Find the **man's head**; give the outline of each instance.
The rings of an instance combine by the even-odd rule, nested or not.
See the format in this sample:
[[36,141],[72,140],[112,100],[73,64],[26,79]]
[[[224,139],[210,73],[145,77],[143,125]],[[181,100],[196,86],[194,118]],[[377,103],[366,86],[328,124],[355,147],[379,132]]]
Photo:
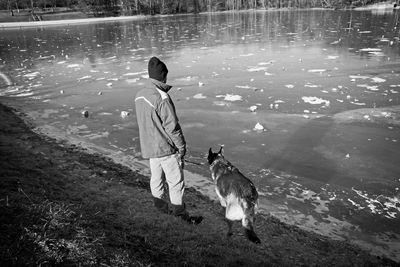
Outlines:
[[160,81],[165,83],[167,79],[168,70],[165,64],[160,60],[156,57],[152,57],[149,61],[148,66],[148,73],[150,78]]

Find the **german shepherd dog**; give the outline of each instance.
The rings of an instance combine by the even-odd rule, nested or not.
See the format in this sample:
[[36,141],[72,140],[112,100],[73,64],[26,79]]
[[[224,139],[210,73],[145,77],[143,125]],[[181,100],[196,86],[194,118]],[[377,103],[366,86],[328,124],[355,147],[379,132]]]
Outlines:
[[223,150],[222,146],[218,153],[213,153],[211,148],[209,149],[208,158],[208,162],[210,165],[211,176],[216,186],[216,192],[219,198],[221,204],[225,209],[225,216],[228,227],[227,235],[229,238],[232,234],[232,227],[233,221],[241,220],[247,238],[252,242],[257,243],[262,243],[254,231],[253,226],[255,218],[255,213],[258,202],[258,193],[252,181],[245,177],[240,171],[224,158],[223,154]]

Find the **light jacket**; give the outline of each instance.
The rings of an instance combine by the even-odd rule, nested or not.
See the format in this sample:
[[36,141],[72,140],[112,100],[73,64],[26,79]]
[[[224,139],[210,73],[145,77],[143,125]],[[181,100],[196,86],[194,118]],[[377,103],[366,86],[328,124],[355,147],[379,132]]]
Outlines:
[[143,158],[157,158],[166,156],[177,153],[185,155],[186,151],[186,144],[180,124],[177,117],[175,107],[168,93],[172,86],[166,84],[153,79],[149,79],[152,85],[148,88],[143,89],[138,92],[135,99],[136,116],[139,128],[140,143],[142,155]]

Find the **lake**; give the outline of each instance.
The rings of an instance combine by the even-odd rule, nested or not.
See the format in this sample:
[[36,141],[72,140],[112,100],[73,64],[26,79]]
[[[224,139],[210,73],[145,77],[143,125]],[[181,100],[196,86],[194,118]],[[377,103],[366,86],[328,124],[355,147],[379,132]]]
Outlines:
[[[147,82],[147,62],[151,56],[157,56],[167,64],[169,70],[168,83],[173,86],[171,92],[188,145],[186,183],[215,199],[205,158],[210,147],[217,151],[223,145],[226,158],[254,181],[260,194],[260,213],[270,214],[288,223],[338,239],[350,241],[376,254],[400,260],[400,96],[400,30],[399,11],[376,13],[369,11],[304,10],[300,11],[262,11],[151,17],[119,21],[57,26],[7,29],[0,26],[0,101],[20,110],[33,119],[38,131],[74,143],[110,157],[121,163],[148,174],[147,162],[141,159],[134,107],[134,96]],[[89,117],[81,116],[84,111],[88,111]]]

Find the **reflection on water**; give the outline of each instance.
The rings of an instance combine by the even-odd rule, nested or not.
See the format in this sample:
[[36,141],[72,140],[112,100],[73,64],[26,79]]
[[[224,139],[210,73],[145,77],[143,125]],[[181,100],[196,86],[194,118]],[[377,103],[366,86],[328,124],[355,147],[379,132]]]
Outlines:
[[[133,104],[134,94],[147,83],[147,60],[152,56],[160,56],[167,64],[170,72],[168,82],[174,87],[170,93],[175,102],[189,146],[189,159],[195,162],[204,162],[204,153],[210,148],[224,144],[227,158],[255,181],[259,189],[263,208],[284,220],[312,230],[338,238],[357,237],[357,242],[365,246],[373,246],[376,253],[384,253],[394,258],[400,255],[399,232],[400,209],[399,202],[400,182],[398,162],[400,148],[399,131],[400,53],[399,12],[386,13],[378,16],[370,12],[309,11],[249,12],[155,17],[132,21],[99,23],[87,25],[9,30],[2,29],[0,36],[0,93],[3,101],[20,108],[34,118],[39,125],[98,146],[125,162],[140,158],[138,136]],[[188,170],[208,176],[207,168],[188,165]],[[198,187],[206,185],[193,180],[192,184]],[[82,117],[81,111],[88,111],[88,118]],[[265,130],[255,130],[256,124]]]

